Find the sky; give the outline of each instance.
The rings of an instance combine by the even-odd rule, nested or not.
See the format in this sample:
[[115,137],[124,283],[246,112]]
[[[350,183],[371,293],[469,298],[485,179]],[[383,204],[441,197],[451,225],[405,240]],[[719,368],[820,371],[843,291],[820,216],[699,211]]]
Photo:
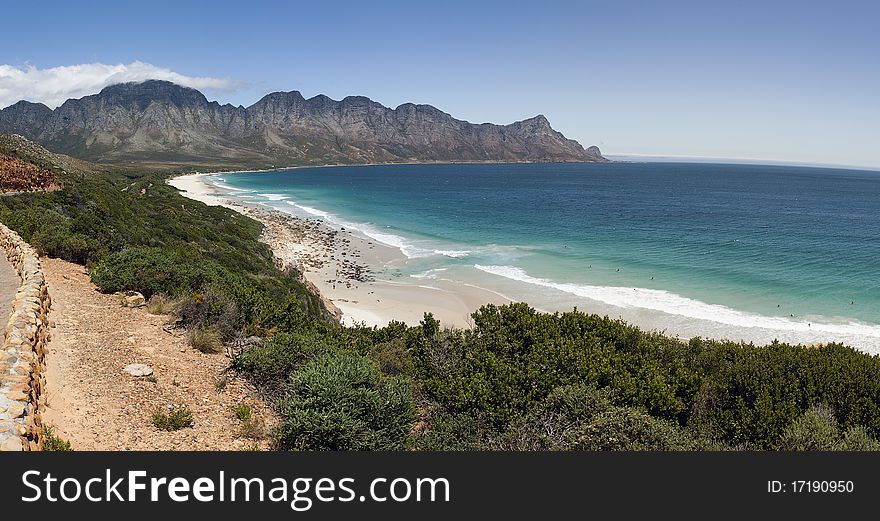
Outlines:
[[210,99],[248,106],[268,92],[298,90],[308,97],[323,93],[337,100],[349,95],[364,95],[393,108],[404,102],[428,103],[469,122],[509,123],[543,113],[555,128],[586,146],[598,145],[605,154],[737,158],[880,167],[880,2],[738,1],[545,1],[343,2],[222,1],[68,2],[5,2],[0,51],[0,107],[24,98],[54,106],[69,98],[90,94],[111,83],[160,77],[201,89]]

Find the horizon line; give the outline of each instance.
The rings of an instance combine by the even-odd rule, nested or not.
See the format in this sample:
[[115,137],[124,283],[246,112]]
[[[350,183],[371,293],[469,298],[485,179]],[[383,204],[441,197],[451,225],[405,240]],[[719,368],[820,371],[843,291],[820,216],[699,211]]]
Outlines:
[[880,165],[866,165],[839,163],[814,162],[791,159],[775,159],[739,157],[686,155],[625,153],[603,152],[603,156],[609,159],[621,161],[626,161],[630,159],[634,161],[642,160],[646,162],[668,162],[701,163],[742,164],[748,164],[774,166],[794,166],[875,171],[880,172]]

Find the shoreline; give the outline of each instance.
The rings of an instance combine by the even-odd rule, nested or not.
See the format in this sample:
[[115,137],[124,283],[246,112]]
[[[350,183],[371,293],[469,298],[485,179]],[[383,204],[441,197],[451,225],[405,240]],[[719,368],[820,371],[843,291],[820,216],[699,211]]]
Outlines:
[[[354,322],[382,326],[395,319],[414,326],[422,320],[424,312],[432,312],[445,326],[471,327],[470,314],[485,304],[524,301],[539,311],[551,313],[578,309],[623,320],[649,331],[655,331],[687,341],[694,336],[764,345],[776,340],[796,344],[811,345],[840,342],[869,353],[880,353],[880,330],[871,325],[850,321],[842,323],[764,315],[741,311],[718,304],[709,304],[670,294],[686,305],[698,303],[684,312],[632,304],[632,300],[640,295],[650,296],[662,291],[642,288],[641,293],[630,293],[630,289],[613,286],[599,288],[620,298],[610,299],[582,292],[596,288],[559,289],[555,295],[545,294],[559,286],[551,282],[527,280],[491,271],[484,275],[492,278],[489,286],[479,283],[479,278],[459,277],[416,279],[402,274],[398,269],[406,267],[407,258],[399,248],[377,242],[367,236],[314,217],[300,217],[265,203],[250,203],[205,179],[215,173],[180,175],[167,181],[185,196],[212,205],[222,205],[262,222],[265,228],[262,240],[269,245],[282,264],[299,266],[306,281],[347,326]],[[350,278],[352,273],[363,275],[362,280]],[[317,265],[301,266],[317,259]],[[723,313],[722,320],[711,313]]]
[[430,312],[445,326],[465,328],[471,325],[470,314],[487,303],[503,304],[512,301],[496,292],[466,284],[441,281],[430,286],[394,281],[400,275],[393,265],[407,259],[397,248],[379,243],[370,238],[345,228],[337,229],[318,218],[303,218],[263,205],[246,203],[223,196],[221,190],[204,180],[211,172],[175,176],[165,182],[180,190],[185,197],[211,205],[225,207],[261,222],[265,226],[261,240],[271,248],[280,269],[294,267],[302,273],[304,283],[320,297],[330,312],[344,325],[362,324],[381,327],[394,320],[417,326],[425,312]]

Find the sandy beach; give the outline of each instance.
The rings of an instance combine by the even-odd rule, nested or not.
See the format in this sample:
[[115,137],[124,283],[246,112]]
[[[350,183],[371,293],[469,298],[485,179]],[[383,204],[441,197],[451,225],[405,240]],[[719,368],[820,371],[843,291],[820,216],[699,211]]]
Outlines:
[[352,230],[332,227],[322,220],[302,218],[260,205],[242,203],[223,196],[217,188],[204,179],[211,174],[190,174],[169,179],[168,184],[180,190],[184,196],[207,204],[227,207],[261,222],[265,226],[262,239],[273,251],[279,267],[294,266],[302,272],[306,280],[322,297],[330,310],[346,325],[361,323],[371,326],[383,326],[394,319],[414,326],[421,321],[425,312],[430,312],[446,326],[467,327],[471,325],[470,313],[487,303],[503,304],[510,300],[494,292],[469,285],[442,281],[431,281],[431,285],[420,285],[399,280],[401,276],[395,265],[406,260],[400,250],[377,242]]

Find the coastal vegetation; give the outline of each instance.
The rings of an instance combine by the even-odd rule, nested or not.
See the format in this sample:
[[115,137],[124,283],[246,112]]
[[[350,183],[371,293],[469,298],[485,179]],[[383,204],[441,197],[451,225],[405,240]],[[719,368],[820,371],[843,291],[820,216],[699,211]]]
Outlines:
[[[280,413],[280,424],[270,433],[281,450],[877,450],[880,429],[880,359],[839,344],[805,347],[775,342],[765,346],[701,339],[682,340],[582,311],[546,314],[521,303],[485,306],[474,313],[472,329],[448,329],[428,313],[417,327],[394,322],[383,328],[345,327],[335,322],[294,270],[280,271],[260,238],[261,224],[225,208],[211,207],[185,198],[164,183],[163,175],[70,164],[15,137],[0,136],[0,152],[54,173],[62,188],[48,193],[25,193],[0,197],[0,219],[42,253],[86,265],[94,282],[103,292],[138,291],[191,332],[193,344],[211,352],[245,338],[259,337],[234,356],[231,368],[252,381]],[[182,428],[193,424],[192,414],[182,409],[155,412],[156,428]],[[234,414],[253,437],[263,436],[263,426],[243,408]]]

